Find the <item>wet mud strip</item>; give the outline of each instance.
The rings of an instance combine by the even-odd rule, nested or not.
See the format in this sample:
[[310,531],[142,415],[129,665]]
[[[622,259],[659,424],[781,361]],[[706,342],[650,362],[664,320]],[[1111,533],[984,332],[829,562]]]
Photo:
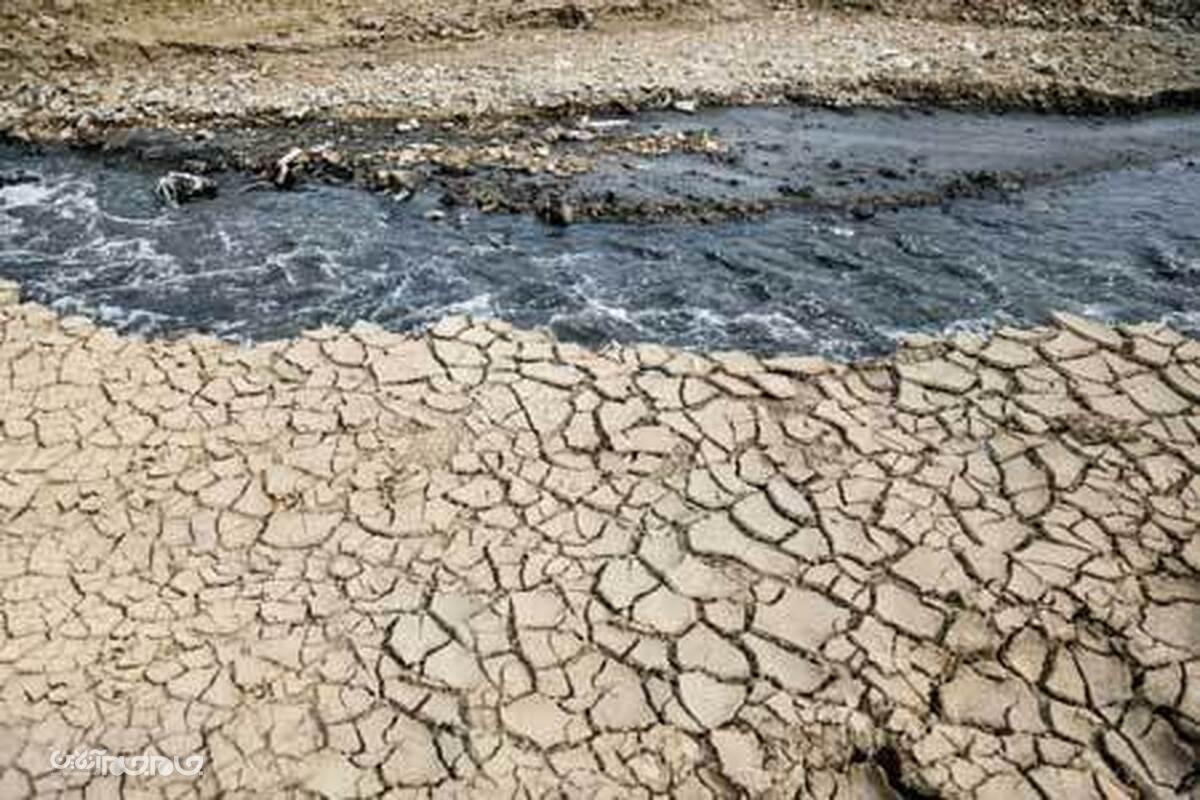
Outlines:
[[580,220],[721,219],[790,208],[851,209],[861,216],[882,209],[936,204],[957,198],[991,196],[1096,173],[1200,155],[1200,115],[1179,112],[1110,117],[1075,117],[1020,113],[988,114],[921,109],[895,110],[801,108],[796,106],[704,109],[683,103],[683,110],[639,114],[423,123],[413,120],[345,123],[331,122],[260,128],[202,128],[190,131],[126,129],[75,142],[77,150],[100,153],[106,161],[208,175],[239,172],[261,181],[262,188],[288,189],[306,181],[359,185],[404,199],[421,190],[436,192],[443,206],[468,206],[487,212],[534,213],[558,225]]

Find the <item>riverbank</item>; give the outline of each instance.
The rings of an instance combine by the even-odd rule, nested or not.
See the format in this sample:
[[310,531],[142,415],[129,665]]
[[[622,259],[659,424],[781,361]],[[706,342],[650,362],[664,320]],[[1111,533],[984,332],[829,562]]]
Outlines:
[[[1032,175],[1002,167],[965,168],[937,183],[909,180],[913,164],[896,159],[832,176],[827,164],[798,159],[776,183],[780,191],[748,194],[731,185],[705,187],[702,167],[699,194],[682,174],[667,193],[612,192],[612,176],[681,155],[718,165],[746,157],[746,142],[730,142],[700,119],[649,130],[633,112],[657,109],[684,115],[750,103],[837,107],[947,107],[1117,115],[1153,109],[1192,109],[1200,98],[1200,34],[1184,14],[1129,15],[1101,2],[1079,9],[1043,4],[1038,15],[1016,4],[950,13],[953,3],[884,4],[885,14],[739,4],[592,5],[518,9],[500,5],[398,11],[353,4],[325,14],[284,2],[236,18],[209,4],[147,4],[139,16],[98,2],[6,13],[0,33],[0,138],[38,143],[59,143],[202,175],[239,170],[280,189],[308,179],[360,185],[405,197],[432,182],[450,205],[500,212],[533,213],[557,225],[579,220],[730,219],[796,206],[845,208],[861,213],[982,196],[1043,181],[1049,172],[1070,173],[1084,151],[1066,152],[1063,169]],[[831,202],[819,188],[830,183],[862,184]]]
[[[31,304],[0,306],[0,516],[5,532],[4,635],[0,643],[0,789],[10,798],[74,788],[156,791],[170,783],[200,796],[303,788],[335,798],[429,788],[468,796],[523,793],[805,796],[1083,797],[1092,791],[1174,797],[1192,790],[1200,707],[1197,572],[1200,568],[1200,344],[1158,326],[1109,327],[1065,314],[1046,327],[940,340],[916,337],[890,358],[842,365],[811,357],[689,353],[651,344],[591,351],[500,323],[448,318],[415,338],[360,325],[247,348],[202,337],[141,342]],[[48,769],[50,750],[204,756],[201,778],[101,777]]]
[[789,100],[841,106],[925,103],[949,106],[1067,111],[1124,111],[1165,106],[1195,106],[1200,90],[1200,34],[1176,19],[1173,27],[1094,26],[1035,28],[1013,23],[1021,14],[983,16],[982,21],[948,21],[945,13],[930,18],[776,8],[749,2],[735,5],[652,4],[629,9],[600,4],[588,11],[569,5],[523,16],[451,5],[441,14],[416,8],[400,19],[347,6],[324,14],[298,11],[287,4],[240,16],[207,4],[139,6],[138,13],[66,3],[64,12],[10,11],[2,25],[4,86],[0,91],[0,129],[24,138],[83,140],[131,126],[185,129],[218,125],[259,126],[308,120],[499,120],[535,116],[567,117],[603,111]]

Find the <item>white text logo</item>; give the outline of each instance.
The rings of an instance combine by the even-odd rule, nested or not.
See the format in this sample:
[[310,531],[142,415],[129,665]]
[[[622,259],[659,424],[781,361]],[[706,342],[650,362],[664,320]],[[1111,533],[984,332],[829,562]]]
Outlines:
[[205,758],[200,755],[191,755],[184,759],[151,754],[132,756],[108,755],[106,750],[92,749],[65,754],[56,750],[51,753],[50,762],[53,769],[93,772],[100,775],[151,775],[166,777],[177,774],[189,777],[199,775],[203,768]]

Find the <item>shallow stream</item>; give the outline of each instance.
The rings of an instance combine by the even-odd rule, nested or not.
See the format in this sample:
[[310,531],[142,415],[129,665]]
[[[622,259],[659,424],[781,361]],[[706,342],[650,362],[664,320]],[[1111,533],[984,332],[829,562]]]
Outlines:
[[[591,344],[644,340],[713,349],[807,352],[846,357],[885,352],[899,333],[1039,322],[1054,308],[1119,320],[1165,320],[1193,335],[1200,333],[1200,117],[1161,116],[1103,122],[1045,117],[743,109],[688,116],[660,114],[635,123],[652,128],[708,128],[729,142],[735,158],[680,157],[632,162],[623,173],[601,171],[585,179],[592,191],[608,182],[618,191],[680,195],[793,191],[799,183],[819,197],[870,191],[897,176],[931,185],[980,164],[1016,176],[1020,189],[865,214],[804,206],[712,225],[678,221],[581,223],[557,229],[530,217],[451,210],[440,220],[427,219],[439,197],[425,192],[404,203],[356,188],[311,183],[291,192],[251,191],[244,176],[225,175],[217,198],[168,209],[153,194],[157,173],[119,158],[0,145],[0,243],[0,276],[19,280],[27,296],[66,312],[83,312],[130,331],[156,335],[197,328],[232,338],[277,338],[314,326],[372,320],[394,329],[412,329],[455,311],[500,317],[522,326],[548,325],[562,338]],[[36,181],[11,182],[16,170],[34,174]]]

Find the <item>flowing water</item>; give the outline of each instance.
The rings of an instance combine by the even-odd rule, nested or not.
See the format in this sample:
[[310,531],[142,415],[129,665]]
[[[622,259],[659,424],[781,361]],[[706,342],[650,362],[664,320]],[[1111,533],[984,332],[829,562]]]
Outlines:
[[[1097,125],[1086,121],[955,115],[951,117],[872,112],[841,118],[831,112],[805,127],[793,112],[753,109],[716,112],[704,119],[661,116],[638,123],[650,126],[709,126],[739,143],[739,159],[718,161],[665,159],[586,178],[594,185],[658,194],[780,191],[781,179],[814,183],[816,195],[861,191],[866,178],[853,179],[856,151],[907,164],[1013,163],[1020,174],[1041,176],[1022,192],[881,212],[867,218],[833,210],[781,210],[750,219],[709,224],[676,221],[583,223],[556,230],[528,217],[453,211],[441,222],[424,218],[438,197],[421,194],[406,204],[355,188],[310,184],[290,192],[247,191],[244,178],[226,175],[218,198],[167,209],[153,195],[156,173],[124,161],[63,151],[35,153],[13,146],[0,146],[0,171],[36,172],[37,180],[0,185],[0,276],[19,280],[27,296],[65,312],[83,312],[128,331],[159,335],[197,328],[236,339],[278,338],[314,326],[372,320],[394,329],[410,329],[456,311],[499,317],[523,326],[548,325],[563,339],[585,342],[652,341],[712,349],[809,352],[844,357],[885,352],[899,333],[1039,322],[1054,308],[1119,320],[1164,320],[1196,336],[1200,329],[1200,117],[1159,117]],[[1055,172],[1059,155],[1072,167]]]

